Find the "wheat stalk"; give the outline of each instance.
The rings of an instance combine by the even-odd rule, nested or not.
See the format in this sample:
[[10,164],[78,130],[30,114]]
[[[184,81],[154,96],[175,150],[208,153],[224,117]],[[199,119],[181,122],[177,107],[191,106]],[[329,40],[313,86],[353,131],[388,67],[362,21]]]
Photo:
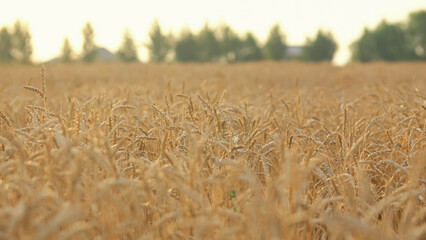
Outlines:
[[1,110],[0,112],[0,116],[4,121],[9,128],[12,128],[12,125],[10,119],[6,116],[8,115],[4,114]]

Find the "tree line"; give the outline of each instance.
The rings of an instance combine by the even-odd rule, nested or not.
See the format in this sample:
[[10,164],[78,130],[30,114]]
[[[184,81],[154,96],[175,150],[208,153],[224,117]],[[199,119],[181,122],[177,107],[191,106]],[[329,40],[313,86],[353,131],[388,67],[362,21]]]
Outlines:
[[[286,41],[286,36],[278,24],[271,27],[266,42],[262,45],[253,33],[249,32],[243,35],[236,33],[231,26],[223,24],[214,28],[206,23],[202,29],[195,34],[189,28],[182,29],[177,36],[163,31],[158,21],[154,21],[148,34],[149,38],[148,43],[144,44],[148,51],[150,62],[235,62],[258,61],[266,59],[277,61],[287,59],[306,61],[331,61],[338,47],[332,33],[319,30],[313,38],[308,38],[295,55],[289,54],[289,47]],[[373,61],[393,61],[426,60],[426,11],[418,11],[409,14],[407,22],[401,23],[389,23],[384,20],[373,29],[365,28],[361,36],[351,44],[352,60],[364,62]],[[28,26],[17,20],[12,28],[3,27],[0,31],[0,62],[8,62],[31,63],[32,50],[31,39]],[[92,26],[88,21],[82,29],[83,41],[82,52],[78,54],[73,50],[68,38],[64,39],[59,59],[63,62],[81,61],[88,62],[97,61],[98,47],[94,40],[95,32]],[[116,53],[118,60],[126,62],[139,61],[136,43],[128,29],[123,33],[123,39]]]
[[[225,24],[215,28],[210,27],[207,23],[198,33],[193,33],[187,28],[183,29],[178,36],[164,33],[158,21],[154,21],[148,34],[150,40],[145,45],[148,51],[150,62],[169,62],[173,61],[182,62],[234,62],[257,61],[265,59],[275,60],[290,59],[286,54],[287,45],[285,36],[278,23],[271,28],[266,43],[262,46],[253,33],[249,32],[242,37],[229,26]],[[18,20],[11,31],[6,27],[1,28],[0,51],[0,62],[9,62],[30,63],[32,54],[31,37],[29,33],[28,26],[23,24]],[[98,47],[94,40],[95,32],[91,23],[87,22],[82,30],[83,39],[82,52],[77,55],[73,49],[68,38],[64,39],[60,55],[60,61],[65,62],[79,61],[88,62],[96,61],[98,57]],[[307,39],[301,55],[297,59],[309,61],[331,61],[337,48],[337,45],[331,33],[324,33],[320,30],[314,40]],[[118,60],[126,62],[139,61],[138,56],[137,45],[129,30],[125,30],[122,42],[116,54]]]
[[373,29],[364,28],[363,35],[351,45],[352,57],[353,61],[369,62],[370,61],[411,61],[426,60],[426,10],[414,12],[409,14],[408,20],[405,24],[400,22],[394,23],[390,23],[385,20],[382,21]]

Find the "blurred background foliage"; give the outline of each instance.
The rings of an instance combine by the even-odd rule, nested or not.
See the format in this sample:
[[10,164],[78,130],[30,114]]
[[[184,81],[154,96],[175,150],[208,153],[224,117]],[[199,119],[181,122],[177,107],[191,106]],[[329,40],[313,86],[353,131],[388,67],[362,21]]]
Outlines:
[[[134,40],[129,30],[124,31],[122,42],[115,53],[111,53],[107,50],[98,46],[95,40],[95,31],[88,21],[83,28],[82,33],[84,39],[81,54],[75,54],[66,36],[59,56],[49,62],[61,61],[66,63],[76,61],[92,62],[104,60],[130,62],[139,61],[138,52],[138,47],[142,45],[147,48],[150,62],[216,62],[229,63],[266,60],[278,61],[285,60],[311,61],[313,62],[332,61],[338,48],[338,44],[330,31],[319,29],[314,37],[308,37],[302,46],[290,46],[286,41],[286,34],[278,23],[271,27],[266,41],[262,44],[253,33],[249,32],[242,34],[237,33],[231,26],[224,24],[213,28],[207,22],[199,32],[191,32],[189,28],[184,29],[176,36],[171,33],[165,33],[162,29],[159,21],[155,19],[148,34],[149,39],[147,43],[141,44]],[[373,61],[426,61],[426,10],[421,10],[410,14],[404,22],[390,23],[383,19],[374,29],[365,28],[361,36],[351,44],[351,57],[352,61],[368,62]],[[17,20],[12,27],[4,26],[0,29],[0,63],[21,63],[28,64],[32,63],[32,55],[33,49],[28,25]]]

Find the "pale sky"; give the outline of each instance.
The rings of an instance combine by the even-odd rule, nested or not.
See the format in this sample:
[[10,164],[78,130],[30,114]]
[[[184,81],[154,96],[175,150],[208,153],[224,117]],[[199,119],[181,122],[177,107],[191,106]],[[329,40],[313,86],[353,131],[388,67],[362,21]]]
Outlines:
[[34,50],[32,58],[36,61],[44,61],[59,55],[64,38],[68,36],[75,52],[80,53],[82,42],[82,29],[86,21],[90,21],[94,27],[96,44],[115,52],[121,43],[124,29],[128,28],[139,45],[139,54],[144,61],[147,57],[147,51],[142,45],[148,41],[147,35],[154,18],[158,19],[164,31],[178,34],[183,27],[188,27],[194,31],[198,31],[206,21],[213,27],[221,23],[227,23],[236,31],[241,34],[251,30],[257,37],[259,41],[264,42],[272,25],[278,22],[286,36],[287,45],[302,45],[307,37],[313,37],[319,28],[331,31],[339,44],[339,48],[334,60],[338,64],[344,63],[349,59],[350,53],[348,47],[362,33],[364,26],[374,27],[384,18],[391,22],[405,20],[409,12],[422,9],[426,11],[426,0],[300,0],[296,1],[284,0],[218,0],[212,1],[190,0],[122,0],[118,1],[106,0],[74,0],[70,1],[56,0],[0,0],[0,25],[12,26],[16,19],[20,19],[29,25]]

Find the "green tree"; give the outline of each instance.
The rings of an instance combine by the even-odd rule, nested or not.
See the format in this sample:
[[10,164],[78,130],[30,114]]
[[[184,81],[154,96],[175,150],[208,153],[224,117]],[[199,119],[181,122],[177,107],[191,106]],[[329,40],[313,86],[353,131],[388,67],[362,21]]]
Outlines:
[[376,29],[375,31],[375,35],[377,43],[377,48],[380,57],[384,60],[390,61],[407,60],[409,57],[409,46],[406,33],[400,24],[389,24],[385,21],[382,21]]
[[244,40],[243,39],[242,46],[240,51],[240,55],[241,61],[257,61],[262,59],[262,50],[259,46],[256,39],[252,33],[247,33]]
[[219,29],[219,44],[220,54],[221,58],[225,60],[227,62],[233,62],[240,61],[241,59],[240,53],[241,53],[242,42],[239,37],[237,33],[234,32],[230,26],[224,25]]
[[403,28],[400,24],[390,24],[383,20],[376,28],[376,29],[372,31],[365,29],[363,35],[351,45],[352,55],[352,59],[356,61],[361,61],[363,62],[380,60],[391,61],[409,60],[411,56],[407,35]]
[[82,32],[83,34],[84,41],[83,42],[83,47],[82,60],[86,62],[92,62],[97,58],[98,50],[97,52],[97,47],[94,40],[94,30],[90,22],[87,22],[84,27]]
[[14,29],[12,37],[12,50],[11,54],[15,60],[21,63],[31,63],[32,49],[31,40],[31,36],[30,34],[27,26],[23,24],[18,20],[17,20],[14,25]]
[[281,32],[280,27],[277,23],[271,29],[266,43],[264,49],[266,58],[269,59],[277,61],[283,59],[284,57],[285,52],[286,48],[285,41],[285,37],[283,33]]
[[156,19],[153,24],[149,33],[150,42],[147,45],[149,52],[149,58],[151,62],[164,62],[166,59],[172,48],[171,42],[168,38],[168,37],[163,34],[160,26],[158,21]]
[[198,60],[197,57],[197,43],[196,39],[189,29],[184,29],[176,42],[175,47],[175,57],[176,61],[181,62],[194,62]]
[[426,10],[421,11],[414,12],[409,15],[409,17],[407,27],[407,31],[409,35],[412,52],[416,55],[412,58],[426,60]]
[[12,53],[12,37],[7,28],[5,27],[3,27],[0,31],[0,62],[9,62],[13,60]]
[[65,38],[64,41],[61,51],[61,61],[67,63],[72,61],[73,59],[73,51],[68,38]]
[[126,29],[124,34],[122,43],[117,54],[118,58],[122,61],[127,62],[133,62],[138,61],[138,58],[137,49],[133,39],[128,29]]
[[302,54],[301,59],[307,61],[312,61],[316,62],[323,61],[331,61],[337,49],[337,45],[331,33],[323,33],[320,29],[317,33],[316,38],[312,40],[308,38],[302,50]]
[[353,43],[351,45],[351,50],[352,54],[351,59],[355,61],[368,62],[373,61],[381,59],[380,58],[376,49],[377,49],[377,44],[374,34],[375,33],[370,30],[364,27],[364,31],[361,37]]
[[218,60],[218,58],[220,54],[220,50],[219,43],[216,37],[214,30],[209,27],[207,23],[206,23],[199,33],[197,37],[198,57],[199,61],[205,62],[214,61]]

